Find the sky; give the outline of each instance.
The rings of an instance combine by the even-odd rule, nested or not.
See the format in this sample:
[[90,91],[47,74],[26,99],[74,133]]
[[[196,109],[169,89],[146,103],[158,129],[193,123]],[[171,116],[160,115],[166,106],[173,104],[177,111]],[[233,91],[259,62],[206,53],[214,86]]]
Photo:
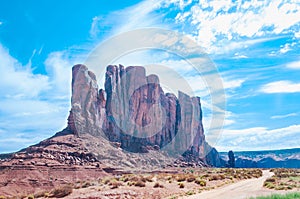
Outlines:
[[[161,28],[183,33],[202,47],[217,68],[222,79],[226,96],[225,121],[220,135],[214,145],[219,151],[259,150],[293,148],[300,147],[300,5],[298,1],[278,0],[254,1],[224,0],[213,1],[199,0],[136,0],[130,1],[116,0],[112,2],[101,0],[90,0],[86,2],[76,0],[70,1],[46,0],[42,1],[32,0],[13,0],[1,2],[0,10],[0,153],[14,152],[51,136],[65,127],[70,105],[71,67],[77,63],[84,63],[90,53],[95,47],[113,36],[141,28]],[[125,65],[144,65],[152,62],[177,67],[180,71],[191,72],[187,64],[160,51],[146,51],[144,52],[135,52],[118,60]],[[201,98],[204,115],[203,121],[206,132],[209,136],[208,124],[210,120],[209,97],[205,92],[196,92]],[[199,91],[201,86],[198,80],[189,73],[184,78],[188,79],[192,88]],[[103,87],[100,82],[98,87]]]

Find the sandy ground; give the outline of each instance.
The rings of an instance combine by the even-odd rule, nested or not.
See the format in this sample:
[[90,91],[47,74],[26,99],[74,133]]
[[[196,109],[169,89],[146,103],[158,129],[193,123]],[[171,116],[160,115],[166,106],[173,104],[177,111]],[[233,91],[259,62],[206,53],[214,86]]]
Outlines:
[[182,199],[236,199],[247,199],[251,197],[253,197],[269,195],[276,193],[281,194],[287,193],[287,191],[272,190],[264,188],[263,189],[263,184],[266,179],[270,177],[275,174],[268,170],[264,170],[263,172],[263,176],[257,179],[254,179],[244,180],[227,186],[218,188],[210,191],[206,191],[195,195],[182,197]]

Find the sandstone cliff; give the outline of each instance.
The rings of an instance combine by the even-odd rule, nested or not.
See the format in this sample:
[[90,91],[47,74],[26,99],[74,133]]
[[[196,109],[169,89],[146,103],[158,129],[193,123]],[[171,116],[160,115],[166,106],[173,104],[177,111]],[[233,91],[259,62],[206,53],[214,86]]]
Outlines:
[[200,99],[199,97],[191,97],[181,92],[178,93],[178,97],[170,93],[165,93],[160,85],[158,76],[154,75],[150,75],[146,76],[145,68],[138,66],[123,67],[122,65],[118,66],[109,65],[106,70],[104,89],[98,89],[96,77],[85,65],[74,65],[72,72],[72,108],[68,120],[68,125],[67,129],[71,130],[74,134],[80,137],[85,134],[89,134],[96,137],[103,137],[114,143],[118,146],[127,151],[132,152],[146,153],[150,150],[157,150],[166,152],[170,155],[182,155],[185,161],[193,161],[220,167],[221,164],[218,152],[206,143],[202,122],[202,113]]

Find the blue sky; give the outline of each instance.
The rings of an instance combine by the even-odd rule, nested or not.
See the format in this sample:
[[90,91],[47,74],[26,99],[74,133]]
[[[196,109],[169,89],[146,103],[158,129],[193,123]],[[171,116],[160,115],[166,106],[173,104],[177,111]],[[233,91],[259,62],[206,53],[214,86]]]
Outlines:
[[[98,44],[114,35],[139,28],[158,27],[183,32],[202,46],[216,65],[222,77],[226,94],[225,125],[216,146],[219,151],[236,150],[256,150],[300,147],[300,78],[300,4],[296,1],[273,0],[269,1],[215,1],[169,0],[127,1],[117,0],[112,2],[91,0],[86,3],[82,1],[58,1],[52,0],[38,1],[34,0],[22,1],[13,0],[1,3],[0,10],[0,86],[0,153],[14,151],[35,143],[52,135],[66,126],[66,120],[70,106],[70,90],[71,66],[76,63],[83,63],[92,49]],[[127,64],[144,64],[153,61],[153,53],[145,52],[122,60]],[[176,65],[185,71],[187,66],[175,60],[167,59],[162,54],[156,61]],[[205,96],[201,96],[203,100],[204,118],[204,126],[209,122],[209,112]],[[198,83],[194,79],[192,87],[197,87]]]

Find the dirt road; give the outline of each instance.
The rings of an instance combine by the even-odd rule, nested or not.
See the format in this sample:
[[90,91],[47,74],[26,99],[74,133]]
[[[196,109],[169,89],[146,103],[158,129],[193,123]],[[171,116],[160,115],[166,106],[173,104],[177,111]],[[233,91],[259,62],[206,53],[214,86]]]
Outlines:
[[218,188],[210,191],[206,191],[199,194],[194,195],[190,196],[182,197],[182,199],[247,199],[251,197],[253,197],[265,195],[270,195],[273,193],[285,193],[285,191],[282,191],[270,190],[262,187],[265,180],[273,175],[273,173],[268,170],[264,170],[263,172],[263,176],[259,178],[255,179],[244,180],[227,186]]

